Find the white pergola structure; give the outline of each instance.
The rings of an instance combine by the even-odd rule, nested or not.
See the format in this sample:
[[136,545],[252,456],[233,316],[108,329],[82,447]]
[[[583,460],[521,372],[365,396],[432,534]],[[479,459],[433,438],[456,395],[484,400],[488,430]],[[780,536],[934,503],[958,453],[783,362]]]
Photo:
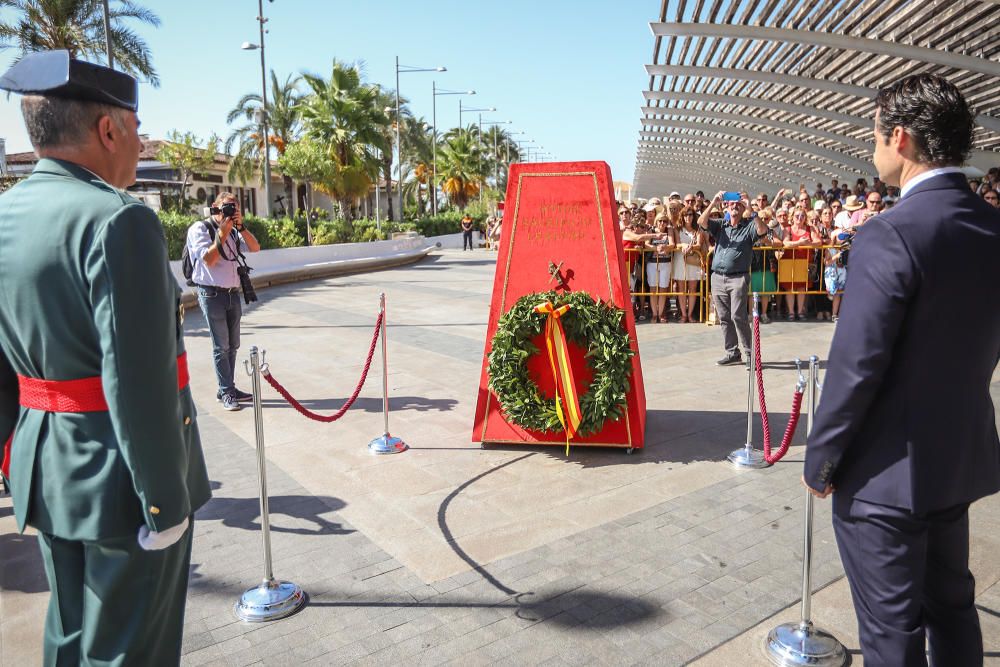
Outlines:
[[811,193],[818,182],[828,188],[833,178],[851,185],[862,176],[870,183],[876,174],[872,163],[875,93],[879,88],[909,74],[928,72],[942,75],[957,84],[977,111],[977,124],[971,165],[981,170],[1000,165],[1000,0],[662,0],[659,22],[650,24],[655,40],[639,135],[633,197],[651,197],[674,191],[702,190],[710,197],[720,189],[774,192],[784,186],[796,192],[803,183]]

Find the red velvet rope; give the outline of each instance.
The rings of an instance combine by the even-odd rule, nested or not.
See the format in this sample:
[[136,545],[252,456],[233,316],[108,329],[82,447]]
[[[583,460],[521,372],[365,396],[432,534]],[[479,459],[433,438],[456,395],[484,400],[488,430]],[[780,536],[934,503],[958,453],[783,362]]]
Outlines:
[[324,423],[331,423],[342,417],[354,403],[366,381],[383,323],[384,313],[380,312],[377,321],[367,358],[359,381],[353,393],[336,413],[329,415],[321,415],[311,411],[300,404],[271,374],[269,370],[262,370],[262,374],[266,380],[294,409],[307,418]]
[[777,451],[772,454],[770,430],[764,388],[759,326],[759,315],[755,311],[753,319],[754,349],[757,386],[761,418],[762,420],[764,458],[768,464],[774,464],[786,454],[794,435],[800,415],[803,396],[802,388],[797,388],[793,396],[792,410],[781,444]]

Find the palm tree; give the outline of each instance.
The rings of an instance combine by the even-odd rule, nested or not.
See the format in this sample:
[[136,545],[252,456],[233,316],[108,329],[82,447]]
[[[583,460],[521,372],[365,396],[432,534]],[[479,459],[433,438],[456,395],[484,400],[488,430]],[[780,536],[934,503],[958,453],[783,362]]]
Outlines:
[[[83,57],[98,62],[106,62],[106,42],[102,0],[0,0],[0,9],[6,8],[15,15],[13,21],[6,23],[0,20],[0,49],[16,46],[20,51],[19,58],[36,51],[65,49],[75,58]],[[157,27],[161,24],[156,14],[130,0],[117,0],[110,8],[111,40],[115,64],[120,69],[130,74],[143,77],[154,87],[158,87],[159,79],[151,63],[149,47],[139,35],[123,24],[130,19]]]
[[425,211],[425,201],[422,195],[424,187],[431,185],[433,169],[433,130],[423,117],[404,119],[403,131],[401,135],[401,140],[404,150],[405,166],[411,175],[412,185],[404,189],[415,195],[416,203],[419,215],[423,215]]
[[343,63],[334,59],[329,80],[309,74],[302,75],[312,92],[302,103],[301,114],[306,135],[323,146],[333,163],[329,182],[317,184],[337,200],[344,217],[349,223],[353,218],[353,208],[358,198],[367,195],[374,175],[380,166],[376,151],[391,152],[384,129],[391,123],[380,103],[378,89],[363,83],[360,65]]
[[438,166],[443,190],[454,205],[463,210],[470,199],[478,194],[484,181],[484,165],[477,135],[471,128],[454,128],[445,134],[445,144],[439,149]]
[[[261,96],[255,92],[243,96],[228,114],[226,120],[229,125],[240,119],[247,122],[233,130],[225,142],[225,152],[232,155],[232,149],[236,145],[236,152],[230,164],[229,179],[246,182],[255,170],[259,170],[263,181],[263,142],[259,124],[253,117],[261,105]],[[269,128],[268,142],[276,151],[279,159],[291,143],[296,140],[300,129],[300,104],[302,96],[297,87],[301,77],[290,74],[282,85],[272,69],[269,102],[267,106],[267,116]],[[282,173],[288,212],[294,215],[294,181],[288,174]]]
[[[389,148],[381,153],[381,165],[383,182],[387,184],[387,213],[389,221],[394,219],[394,206],[391,188],[392,181],[393,161],[392,150],[395,146],[396,137],[394,120],[396,99],[394,90],[390,89],[383,90],[377,84],[372,87],[376,96],[376,106],[386,114],[389,123],[382,128],[383,140]],[[407,106],[408,100],[400,96],[400,115],[403,120],[402,133],[408,125],[411,115]],[[400,211],[400,221],[404,213]],[[402,187],[401,183],[397,186]]]

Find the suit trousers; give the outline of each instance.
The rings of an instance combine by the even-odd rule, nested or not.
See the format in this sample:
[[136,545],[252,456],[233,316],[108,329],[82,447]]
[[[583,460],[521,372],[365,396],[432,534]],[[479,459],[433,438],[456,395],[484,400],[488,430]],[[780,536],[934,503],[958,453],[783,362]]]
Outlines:
[[750,274],[726,275],[712,272],[711,279],[711,290],[719,324],[722,330],[725,348],[728,355],[735,356],[739,354],[741,349],[748,355],[751,350],[751,338],[748,309]]
[[192,544],[193,525],[176,544],[161,551],[143,551],[134,537],[89,541],[66,540],[39,532],[39,543],[51,594],[44,630],[44,666],[92,665],[113,666],[141,665],[145,666],[178,665],[180,661],[183,622]]
[[983,665],[983,645],[978,615],[974,605],[975,583],[968,566],[969,554],[968,503],[919,517],[905,509],[879,505],[834,493],[833,524],[841,557],[850,586],[858,622],[860,643],[866,667],[927,665],[925,638],[930,650],[930,664],[936,667],[978,667]]

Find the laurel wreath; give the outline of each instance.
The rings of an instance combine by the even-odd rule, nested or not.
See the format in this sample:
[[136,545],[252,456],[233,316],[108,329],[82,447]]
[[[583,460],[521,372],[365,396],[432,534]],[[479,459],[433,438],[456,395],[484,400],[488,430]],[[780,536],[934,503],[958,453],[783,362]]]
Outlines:
[[534,312],[534,307],[549,300],[557,308],[569,303],[570,309],[561,318],[567,339],[586,349],[585,359],[594,375],[588,389],[579,397],[582,419],[578,433],[586,436],[600,431],[608,419],[617,420],[625,416],[632,369],[631,359],[634,354],[628,333],[622,325],[624,311],[607,302],[595,300],[585,292],[560,293],[549,291],[526,295],[517,300],[511,309],[500,318],[488,359],[489,388],[495,394],[507,419],[522,428],[545,433],[563,430],[556,412],[554,400],[544,397],[529,375],[526,361],[540,350],[530,341],[543,331],[547,315]]

